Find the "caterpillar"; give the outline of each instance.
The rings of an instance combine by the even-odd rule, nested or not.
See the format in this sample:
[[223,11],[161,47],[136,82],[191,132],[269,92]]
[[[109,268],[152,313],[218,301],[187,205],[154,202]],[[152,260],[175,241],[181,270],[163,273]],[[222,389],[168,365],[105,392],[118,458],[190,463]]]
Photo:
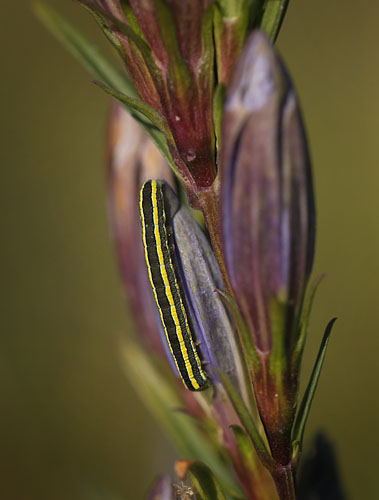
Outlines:
[[209,380],[202,364],[201,355],[191,328],[180,283],[176,271],[174,251],[169,242],[169,232],[167,227],[166,206],[163,183],[155,180],[149,180],[143,186],[140,193],[140,210],[145,257],[148,270],[148,275],[169,347],[179,373],[185,386],[190,390],[195,391],[203,390],[209,386]]

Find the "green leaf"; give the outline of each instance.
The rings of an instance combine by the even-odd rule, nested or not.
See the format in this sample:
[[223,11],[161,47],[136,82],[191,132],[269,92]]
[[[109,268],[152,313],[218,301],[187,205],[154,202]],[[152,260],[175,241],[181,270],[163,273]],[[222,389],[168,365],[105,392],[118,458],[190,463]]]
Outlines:
[[234,434],[237,443],[237,447],[245,469],[250,478],[251,483],[254,484],[254,488],[255,498],[262,500],[270,500],[274,497],[276,498],[274,490],[275,490],[273,483],[270,489],[270,483],[268,477],[269,472],[264,469],[258,457],[254,447],[251,441],[243,429],[238,425],[232,425],[231,428]]
[[289,0],[266,0],[264,7],[263,6],[264,11],[263,16],[260,23],[261,27],[271,39],[274,43],[275,42],[282,24],[289,2]]
[[109,27],[106,23],[103,17],[96,12],[88,5],[83,1],[78,0],[74,0],[86,9],[93,17],[98,25],[105,35],[108,40],[117,51],[120,56],[123,57],[125,52],[123,46],[121,42],[114,32]]
[[216,89],[214,94],[213,103],[213,118],[216,140],[216,148],[219,155],[221,147],[222,127],[223,110],[226,93],[226,86],[222,84],[219,84]]
[[236,498],[243,498],[240,488],[226,463],[222,459],[219,453],[219,449],[214,447],[211,442],[201,430],[195,419],[184,412],[178,410],[185,406],[173,382],[173,376],[168,366],[164,364],[167,374],[162,368],[158,370],[155,360],[150,356],[135,343],[129,342],[124,347],[123,352],[125,372],[138,394],[165,430],[182,455],[191,460],[199,460],[208,464],[224,488]]
[[224,291],[218,289],[217,291],[225,305],[227,306],[233,316],[235,322],[240,335],[241,341],[245,356],[248,362],[250,371],[253,371],[253,367],[260,363],[260,359],[258,354],[253,343],[252,338],[244,320],[240,312],[237,304],[235,300],[231,295]]
[[[166,120],[160,113],[150,106],[139,99],[132,98],[114,89],[109,87],[101,82],[95,80],[95,83],[107,93],[121,102],[132,115],[141,125],[157,146],[170,165],[174,172],[178,173],[177,168],[172,158],[167,142],[174,148],[176,147],[173,137]],[[148,120],[141,119],[141,115]]]
[[311,311],[314,299],[319,285],[324,277],[324,275],[320,275],[312,284],[307,292],[303,305],[302,310],[300,321],[300,332],[298,340],[293,353],[292,360],[292,365],[294,369],[299,370],[299,368],[304,348],[308,332]]
[[168,138],[171,136],[171,132],[168,126],[165,118],[157,111],[149,105],[139,99],[133,98],[126,95],[113,88],[109,87],[100,81],[94,81],[94,83],[104,90],[107,93],[122,103],[129,111],[133,113],[136,111],[141,114],[146,118],[156,127]]
[[240,455],[243,460],[244,465],[253,473],[256,471],[257,463],[258,458],[253,445],[251,441],[243,429],[238,425],[232,425],[231,427],[233,432],[236,439],[238,450]]
[[62,16],[50,6],[38,2],[34,7],[35,14],[45,26],[70,52],[89,72],[94,78],[103,81],[109,86],[115,88],[131,97],[136,97],[137,93],[132,83],[125,74],[120,71],[101,53],[97,47],[84,36]]
[[250,407],[258,416],[255,399],[250,379],[250,374],[260,365],[261,361],[253,343],[252,338],[245,322],[240,312],[234,297],[222,290],[216,288],[216,292],[220,295],[221,300],[228,309],[232,316],[237,329],[245,363],[244,364],[245,387],[247,394],[247,399],[250,405]]
[[198,500],[225,500],[226,498],[218,482],[209,467],[199,461],[195,461],[190,465],[188,470],[192,484],[195,490]]
[[163,43],[169,59],[169,63],[168,67],[170,76],[169,79],[182,90],[180,91],[184,93],[189,87],[194,85],[193,76],[190,72],[188,67],[182,57],[180,50],[178,38],[177,34],[176,21],[172,7],[165,0],[156,0],[156,8],[155,13],[158,27],[159,27]]
[[257,29],[260,27],[260,23],[263,13],[264,5],[267,0],[251,0],[250,4],[249,21],[249,30]]
[[[127,24],[121,21],[105,10],[101,8],[92,0],[75,0],[92,14],[108,38],[122,56],[124,54],[124,50],[115,33],[118,32],[128,38],[129,42],[132,42],[142,55],[145,61],[147,67],[150,73],[155,76],[155,79],[162,79],[162,74],[159,68],[157,67],[155,59],[147,42],[140,36]],[[107,22],[112,23],[112,30],[108,27]]]
[[225,374],[217,370],[217,372],[230,399],[236,412],[240,419],[246,431],[250,438],[261,461],[266,468],[272,470],[274,466],[274,462],[267,448],[265,443],[260,434],[253,418],[241,397]]
[[334,323],[337,318],[333,318],[327,325],[315,363],[310,379],[302,400],[296,419],[293,432],[292,441],[293,447],[297,455],[301,452],[303,437],[305,426],[310,410],[312,402],[317,386],[324,360],[329,339]]

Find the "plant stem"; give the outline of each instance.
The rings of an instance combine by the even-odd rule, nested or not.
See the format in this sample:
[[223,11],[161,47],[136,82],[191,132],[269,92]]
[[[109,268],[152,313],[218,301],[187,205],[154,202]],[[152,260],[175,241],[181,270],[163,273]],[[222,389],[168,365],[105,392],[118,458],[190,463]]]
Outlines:
[[221,230],[220,223],[219,204],[218,193],[216,193],[214,189],[210,189],[199,192],[198,195],[199,204],[203,214],[206,226],[208,230],[215,255],[221,272],[226,290],[232,297],[233,295],[232,289],[225,264],[221,241]]
[[294,472],[291,464],[290,466],[281,466],[275,471],[272,472],[272,474],[275,484],[280,500],[296,500],[295,484],[294,477]]

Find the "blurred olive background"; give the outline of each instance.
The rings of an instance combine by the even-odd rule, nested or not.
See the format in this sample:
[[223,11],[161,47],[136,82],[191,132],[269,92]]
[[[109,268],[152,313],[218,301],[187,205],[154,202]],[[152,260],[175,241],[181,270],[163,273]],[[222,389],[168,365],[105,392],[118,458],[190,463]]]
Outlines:
[[[155,473],[171,470],[176,454],[137,398],[138,380],[132,388],[124,376],[116,348],[119,334],[129,335],[130,326],[107,229],[104,182],[104,156],[105,128],[109,99],[91,83],[88,75],[33,17],[29,1],[3,2],[1,9],[1,183],[1,241],[0,434],[0,499],[12,500],[141,499]],[[379,405],[378,401],[379,167],[378,141],[379,115],[379,3],[371,0],[292,0],[278,43],[293,76],[301,99],[311,144],[318,210],[318,234],[315,273],[328,272],[317,296],[303,371],[306,381],[326,322],[335,314],[338,318],[308,426],[307,441],[317,429],[325,429],[335,445],[349,499],[377,499]],[[107,46],[86,13],[69,1],[49,0],[101,44]]]

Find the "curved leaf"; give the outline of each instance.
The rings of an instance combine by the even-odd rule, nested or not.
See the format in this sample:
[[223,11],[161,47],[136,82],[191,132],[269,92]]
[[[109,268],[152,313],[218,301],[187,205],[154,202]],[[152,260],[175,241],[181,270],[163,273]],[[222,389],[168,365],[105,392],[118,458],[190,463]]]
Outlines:
[[246,431],[254,445],[256,451],[263,464],[270,470],[272,470],[275,464],[270,454],[262,437],[259,432],[254,420],[241,397],[225,374],[218,371],[218,374],[221,379],[225,389],[229,396],[236,412],[240,419]]
[[219,455],[219,450],[214,448],[211,443],[200,430],[195,419],[183,412],[174,410],[183,407],[183,403],[169,375],[165,376],[162,371],[158,370],[151,357],[135,343],[129,342],[124,346],[122,353],[126,362],[124,366],[126,374],[141,398],[157,419],[179,450],[187,459],[200,460],[209,465],[223,486],[236,497],[240,498],[241,494],[239,486],[228,467]]
[[[140,99],[132,98],[110,87],[99,81],[94,82],[107,93],[123,104],[132,115],[141,125],[159,149],[170,165],[173,170],[177,172],[176,166],[173,160],[167,144],[166,140],[175,147],[175,144],[170,130],[165,119],[160,113]],[[148,121],[141,119],[142,114]]]
[[317,386],[326,352],[327,347],[332,328],[337,318],[333,318],[327,325],[315,363],[310,379],[302,400],[296,419],[293,432],[293,445],[296,456],[301,452],[303,437],[305,426],[310,410],[312,402]]
[[306,294],[302,309],[300,320],[300,330],[299,337],[296,344],[292,358],[292,363],[295,370],[298,370],[301,360],[307,336],[310,318],[311,311],[314,299],[319,285],[324,277],[324,275],[320,275],[311,285],[309,289]]
[[282,23],[290,0],[266,0],[264,7],[264,13],[261,22],[261,27],[273,41],[275,41],[279,32]]
[[42,3],[38,2],[34,7],[35,14],[45,26],[71,53],[89,72],[93,77],[122,92],[131,97],[136,97],[137,93],[132,83],[127,76],[120,71],[103,55],[97,47],[84,36],[69,22],[53,8]]
[[188,470],[191,481],[196,493],[197,497],[201,500],[227,500],[218,482],[210,469],[204,464],[200,462],[196,461],[191,463]]

